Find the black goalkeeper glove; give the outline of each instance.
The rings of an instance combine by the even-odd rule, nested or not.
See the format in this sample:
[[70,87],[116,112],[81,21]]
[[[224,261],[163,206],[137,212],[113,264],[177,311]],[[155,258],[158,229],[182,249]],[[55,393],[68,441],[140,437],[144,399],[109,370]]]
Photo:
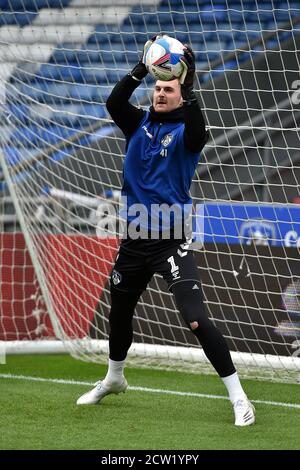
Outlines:
[[148,73],[148,71],[142,60],[140,60],[131,71],[129,74],[129,75],[133,76],[131,77],[137,81],[141,81]]
[[180,84],[186,87],[193,87],[194,80],[195,76],[195,57],[194,53],[190,47],[186,43],[184,46],[184,55],[181,60],[180,60],[183,66],[183,72],[181,76],[180,77]]
[[195,75],[195,57],[194,53],[191,48],[191,47],[186,44],[184,46],[184,55],[181,61],[183,68],[183,72],[180,77],[181,89],[183,100],[188,102],[195,101],[196,97],[193,90],[193,87]]
[[143,50],[143,54],[137,65],[133,68],[130,74],[135,80],[140,81],[148,74],[148,71],[145,65],[145,61],[146,55],[150,47],[154,41],[160,37],[160,35],[155,35],[149,40],[145,43]]

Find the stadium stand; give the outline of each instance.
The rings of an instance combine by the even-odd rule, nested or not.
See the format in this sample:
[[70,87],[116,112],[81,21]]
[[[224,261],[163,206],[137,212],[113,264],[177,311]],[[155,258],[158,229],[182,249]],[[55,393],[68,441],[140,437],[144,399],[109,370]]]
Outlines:
[[[201,3],[201,15],[198,2],[173,0],[170,14],[170,1],[152,2],[147,1],[137,5],[133,2],[116,2],[89,0],[0,0],[1,13],[0,18],[0,93],[2,130],[0,140],[12,164],[36,154],[43,148],[69,138],[106,115],[105,102],[113,84],[135,63],[146,39],[159,31],[175,31],[178,40],[191,43],[196,53],[197,69],[208,72],[199,75],[199,81],[204,83],[212,76],[210,72],[219,58],[244,46],[246,42],[260,36],[262,31],[268,31],[289,20],[297,11],[284,9],[279,2],[276,9],[267,1],[260,2],[259,11],[253,10],[253,2],[231,1],[230,8],[226,10],[226,2],[221,0],[218,4],[205,1]],[[246,53],[215,66],[215,73],[219,74],[236,67],[250,57]],[[139,89],[134,96],[141,102],[145,94],[145,89]],[[274,37],[270,46],[277,48],[278,40]]]

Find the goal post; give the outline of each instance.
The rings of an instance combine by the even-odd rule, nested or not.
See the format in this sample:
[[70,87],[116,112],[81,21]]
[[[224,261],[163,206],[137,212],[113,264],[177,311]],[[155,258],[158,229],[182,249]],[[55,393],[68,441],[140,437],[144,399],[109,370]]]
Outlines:
[[[2,120],[0,142],[1,207],[0,220],[0,273],[2,281],[0,305],[0,346],[7,354],[65,352],[83,360],[102,361],[107,355],[109,330],[108,317],[110,305],[109,280],[118,249],[121,224],[119,216],[123,157],[125,149],[124,137],[111,120],[105,108],[105,102],[114,84],[132,68],[141,53],[145,41],[160,30],[192,46],[196,56],[196,90],[211,137],[202,153],[191,187],[196,216],[204,218],[204,231],[195,235],[204,246],[195,250],[209,316],[227,340],[235,363],[243,376],[297,382],[300,370],[300,193],[299,90],[300,10],[295,1],[256,2],[241,1],[231,2],[159,1],[25,0],[4,4],[0,28],[0,112]],[[129,362],[156,367],[173,367],[194,371],[212,371],[202,349],[180,318],[172,296],[159,276],[155,275],[136,308],[134,320],[134,342],[129,352]],[[148,76],[133,95],[132,103],[145,109],[150,105],[153,80]]]

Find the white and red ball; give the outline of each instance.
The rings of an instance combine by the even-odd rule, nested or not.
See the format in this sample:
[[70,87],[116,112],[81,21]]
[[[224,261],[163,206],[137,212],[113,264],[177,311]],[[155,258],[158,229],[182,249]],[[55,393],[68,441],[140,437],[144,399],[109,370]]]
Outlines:
[[144,61],[149,73],[157,80],[168,81],[180,77],[183,71],[183,66],[180,60],[183,56],[184,51],[184,47],[182,43],[176,39],[165,35],[163,35],[154,41],[146,53]]

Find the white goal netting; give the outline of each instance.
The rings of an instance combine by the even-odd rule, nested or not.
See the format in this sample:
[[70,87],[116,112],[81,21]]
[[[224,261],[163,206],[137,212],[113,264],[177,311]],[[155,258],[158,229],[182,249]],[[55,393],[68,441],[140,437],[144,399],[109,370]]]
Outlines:
[[[77,357],[98,361],[107,351],[109,299],[109,277],[118,247],[118,217],[125,140],[106,112],[105,102],[114,84],[135,65],[147,39],[160,31],[192,45],[196,57],[197,79],[195,85],[210,135],[193,180],[192,193],[195,206],[204,205],[204,247],[196,253],[209,315],[227,339],[236,364],[245,376],[299,381],[300,319],[300,144],[299,140],[300,66],[300,7],[297,1],[197,0],[126,0],[0,0],[0,149],[1,153],[0,272],[1,277],[0,338],[8,352],[50,350],[53,344],[57,352],[65,348]],[[134,322],[134,343],[129,356],[154,365],[173,365],[198,371],[204,356],[193,336],[183,324],[161,278],[156,275],[137,307]],[[154,81],[148,76],[132,96],[132,104],[148,108]]]

